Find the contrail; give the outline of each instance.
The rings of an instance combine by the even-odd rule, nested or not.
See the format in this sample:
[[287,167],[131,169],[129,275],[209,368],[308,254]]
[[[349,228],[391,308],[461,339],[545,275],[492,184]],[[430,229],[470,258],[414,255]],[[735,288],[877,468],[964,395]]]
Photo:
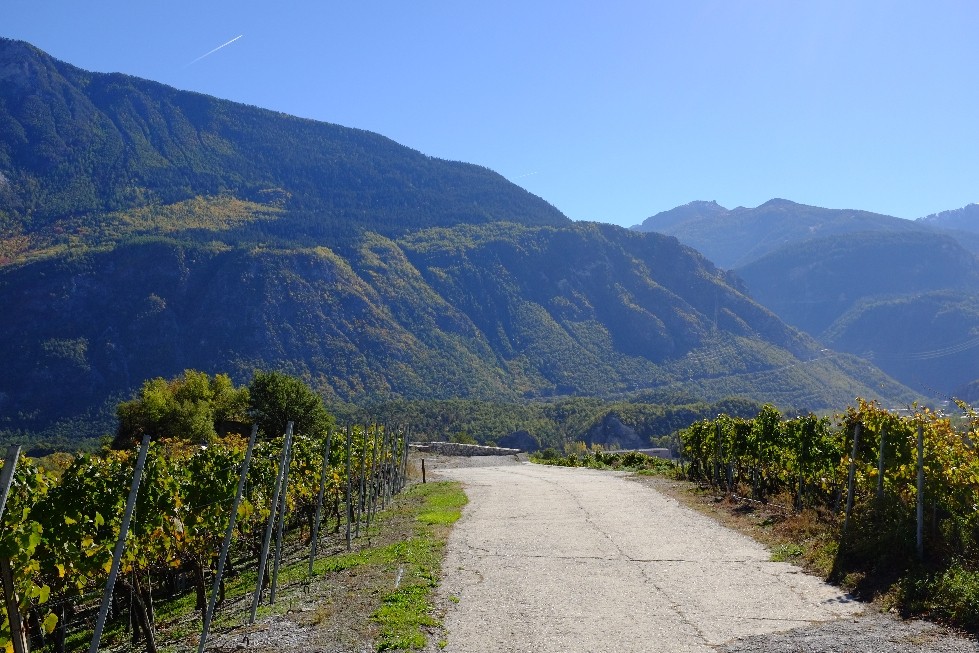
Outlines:
[[538,174],[538,171],[522,174],[513,178],[514,179],[518,179]]
[[243,35],[239,35],[234,38],[223,44],[200,56],[194,60],[190,62],[187,66],[193,65],[193,64],[210,55],[227,46],[243,37]]

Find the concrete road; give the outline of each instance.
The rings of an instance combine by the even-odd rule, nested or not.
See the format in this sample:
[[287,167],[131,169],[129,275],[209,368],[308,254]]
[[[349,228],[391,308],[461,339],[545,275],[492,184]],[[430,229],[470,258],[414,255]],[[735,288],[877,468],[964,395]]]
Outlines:
[[790,629],[815,622],[843,618],[861,612],[861,604],[789,564],[769,562],[769,551],[748,538],[729,530],[653,490],[610,472],[524,464],[438,469],[437,475],[464,482],[470,502],[449,540],[441,591],[447,607],[445,622],[448,633],[446,651],[458,653],[650,651],[700,653],[735,638]]

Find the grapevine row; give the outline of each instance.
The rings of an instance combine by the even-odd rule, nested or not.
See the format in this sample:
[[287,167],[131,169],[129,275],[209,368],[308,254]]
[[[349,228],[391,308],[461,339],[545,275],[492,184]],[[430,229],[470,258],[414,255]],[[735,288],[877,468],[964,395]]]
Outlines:
[[[24,646],[27,637],[18,637],[18,627],[32,631],[33,639],[60,651],[66,650],[67,620],[92,613],[92,598],[106,584],[137,457],[136,449],[78,456],[58,477],[25,458],[14,466],[0,534],[0,563],[7,605],[0,633],[0,647],[13,652]],[[138,636],[151,652],[155,650],[151,588],[174,574],[190,575],[202,615],[207,601],[207,576],[213,569],[231,516],[248,439],[231,434],[204,447],[173,438],[150,442],[115,588],[133,605],[134,637]],[[403,486],[407,448],[407,432],[375,426],[356,426],[315,436],[291,435],[286,490],[280,502],[285,527],[300,530],[313,546],[313,532],[339,532],[346,524],[348,547],[351,536],[359,535],[361,523]],[[282,436],[255,443],[236,516],[233,542],[234,560],[258,560],[263,536],[275,508],[273,498],[286,438]]]
[[[754,420],[721,416],[696,423],[679,433],[686,474],[728,492],[749,495],[761,501],[790,492],[795,508],[816,507],[844,516],[851,532],[866,534],[896,555],[898,550],[908,559],[915,558],[915,518],[927,504],[926,538],[935,557],[979,560],[979,456],[975,447],[979,415],[963,403],[964,421],[957,427],[948,416],[917,406],[908,411],[889,411],[872,402],[860,401],[834,421],[812,415],[783,420],[777,409],[766,405]],[[919,490],[919,431],[921,481]]]

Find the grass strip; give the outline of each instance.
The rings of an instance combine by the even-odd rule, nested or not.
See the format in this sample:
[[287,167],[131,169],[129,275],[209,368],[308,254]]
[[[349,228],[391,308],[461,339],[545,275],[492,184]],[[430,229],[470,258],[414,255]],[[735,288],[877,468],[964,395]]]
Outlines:
[[395,589],[384,596],[380,607],[370,616],[379,627],[378,650],[419,650],[426,645],[428,632],[441,624],[432,615],[433,609],[429,596],[441,577],[441,561],[450,526],[459,519],[467,498],[458,483],[441,482],[414,486],[411,490],[423,501],[417,514],[414,537],[404,543]]

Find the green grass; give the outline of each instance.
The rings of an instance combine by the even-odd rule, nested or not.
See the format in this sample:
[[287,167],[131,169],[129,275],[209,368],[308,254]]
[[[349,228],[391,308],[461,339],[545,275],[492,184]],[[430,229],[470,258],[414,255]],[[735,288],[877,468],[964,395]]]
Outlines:
[[445,491],[443,482],[438,484],[433,483],[415,487],[434,487],[434,490],[422,490],[426,499],[425,510],[417,516],[418,521],[426,525],[436,525],[449,526],[460,518],[462,509],[468,501],[462,490],[452,491]]
[[[426,645],[428,632],[441,624],[433,615],[434,610],[430,598],[441,577],[441,560],[450,526],[459,519],[467,498],[458,483],[440,482],[411,486],[400,495],[397,502],[386,513],[381,513],[378,526],[372,526],[369,537],[377,537],[385,526],[385,520],[402,520],[410,524],[409,535],[404,539],[320,559],[313,564],[314,576],[318,577],[342,572],[355,573],[366,578],[389,579],[387,585],[395,588],[379,593],[379,604],[368,617],[378,628],[377,651],[402,650],[419,650]],[[307,562],[301,561],[282,567],[279,583],[305,579],[307,572]]]
[[942,621],[954,624],[974,632],[979,631],[979,572],[969,568],[960,561],[955,561],[943,569],[928,570],[920,568],[912,569],[900,582],[900,591],[903,607],[913,612],[928,614]]
[[430,602],[431,591],[438,583],[441,572],[441,561],[449,526],[459,519],[467,499],[459,484],[442,482],[413,486],[409,491],[422,502],[416,516],[415,536],[399,545],[398,561],[405,564],[399,587],[382,598],[382,604],[370,617],[379,625],[380,635],[377,647],[378,651],[393,650],[418,650],[425,646],[429,629],[439,626],[439,621],[432,616],[433,607]]
[[431,607],[427,600],[428,588],[422,585],[414,585],[402,588],[385,596],[380,607],[372,617],[380,626],[380,641],[378,645],[378,651],[409,649],[417,650],[423,648],[428,640],[423,628],[436,626],[440,624],[431,614]]
[[770,557],[773,562],[782,562],[791,561],[803,555],[804,551],[798,544],[792,543],[788,543],[775,546],[772,548]]

